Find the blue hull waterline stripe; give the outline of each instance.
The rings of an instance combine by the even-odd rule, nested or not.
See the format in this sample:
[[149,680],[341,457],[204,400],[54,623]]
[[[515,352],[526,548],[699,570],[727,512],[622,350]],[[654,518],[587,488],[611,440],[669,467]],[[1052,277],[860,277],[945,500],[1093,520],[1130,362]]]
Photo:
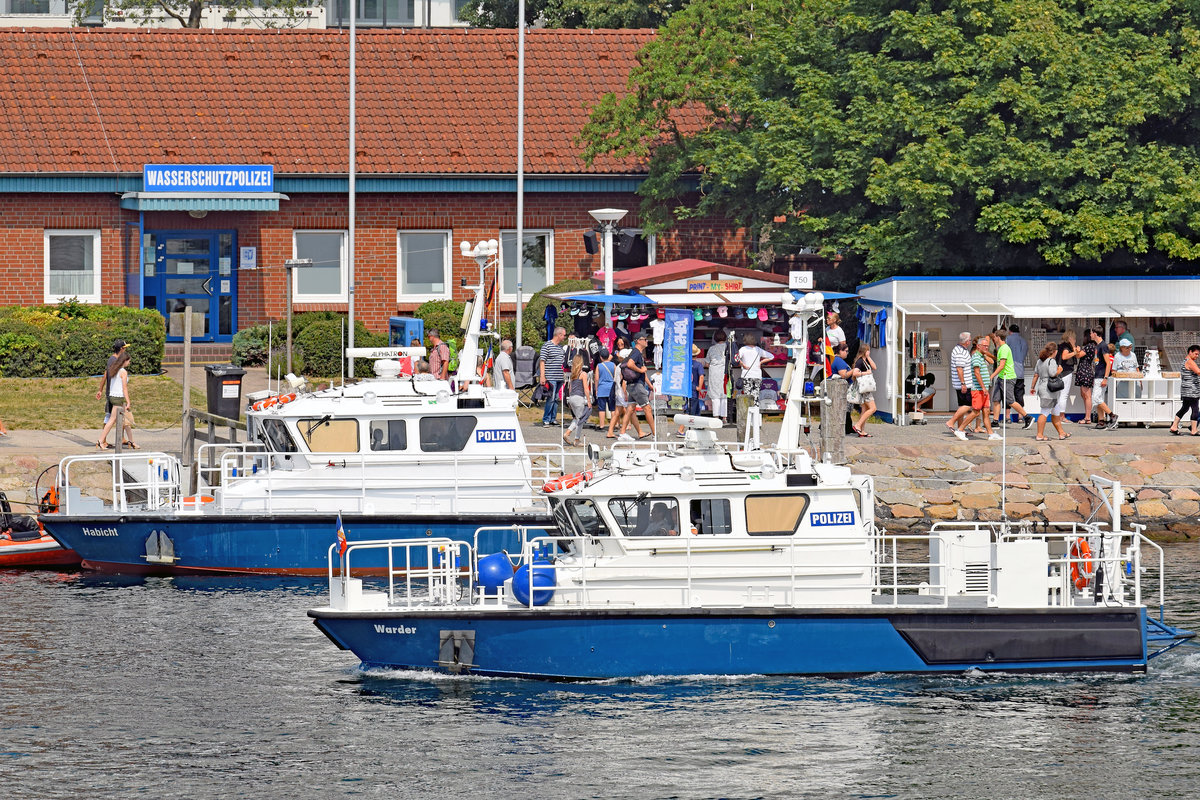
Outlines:
[[470,673],[565,679],[631,678],[644,675],[779,674],[848,675],[878,673],[956,672],[971,669],[994,671],[1146,671],[1145,610],[1133,609],[1066,614],[1019,611],[916,613],[895,610],[829,611],[771,609],[730,611],[712,610],[523,613],[508,611],[448,614],[327,613],[322,610],[309,611],[319,628],[339,647],[353,651],[367,668],[436,669],[446,632],[473,631]]

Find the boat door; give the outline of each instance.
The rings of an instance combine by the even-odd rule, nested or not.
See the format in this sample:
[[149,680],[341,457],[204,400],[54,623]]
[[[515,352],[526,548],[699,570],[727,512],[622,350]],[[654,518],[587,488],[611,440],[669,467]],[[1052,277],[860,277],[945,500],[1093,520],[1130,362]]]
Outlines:
[[182,341],[184,332],[184,311],[190,307],[193,313],[192,339],[199,342],[231,341],[236,326],[236,231],[147,231],[145,235],[145,307],[155,307],[167,321],[167,341]]

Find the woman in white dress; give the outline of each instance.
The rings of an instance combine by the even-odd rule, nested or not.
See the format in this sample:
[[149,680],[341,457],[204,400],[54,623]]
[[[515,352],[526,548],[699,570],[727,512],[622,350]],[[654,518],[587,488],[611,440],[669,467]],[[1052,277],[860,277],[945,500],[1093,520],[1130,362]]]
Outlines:
[[729,348],[725,331],[720,329],[714,336],[714,343],[708,350],[706,354],[706,361],[708,366],[707,387],[707,392],[712,415],[723,420],[727,418],[727,405],[726,382]]

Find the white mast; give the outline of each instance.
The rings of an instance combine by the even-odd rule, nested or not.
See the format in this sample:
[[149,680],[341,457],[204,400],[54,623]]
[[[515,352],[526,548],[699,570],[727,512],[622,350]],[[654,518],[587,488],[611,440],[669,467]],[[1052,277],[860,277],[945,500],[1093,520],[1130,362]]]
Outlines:
[[515,266],[516,284],[516,345],[518,349],[522,344],[523,311],[522,306],[524,188],[524,140],[525,40],[525,11],[524,0],[518,0],[518,111],[517,134],[517,188],[516,211],[516,262]]
[[[349,117],[348,228],[347,251],[348,313],[349,325],[348,342],[349,348],[354,349],[355,307],[355,238],[356,188],[355,183],[356,165],[356,8],[358,0],[349,0],[350,12],[349,90]],[[347,373],[353,380],[354,374],[354,357],[347,355]]]

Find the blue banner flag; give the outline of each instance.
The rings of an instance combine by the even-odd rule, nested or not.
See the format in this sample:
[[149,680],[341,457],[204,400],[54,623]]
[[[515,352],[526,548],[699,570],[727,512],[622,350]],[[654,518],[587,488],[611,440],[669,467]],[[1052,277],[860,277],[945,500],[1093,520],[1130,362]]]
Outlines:
[[662,394],[688,398],[692,397],[691,372],[694,314],[689,310],[667,308],[665,312],[664,319],[665,323],[662,364]]

